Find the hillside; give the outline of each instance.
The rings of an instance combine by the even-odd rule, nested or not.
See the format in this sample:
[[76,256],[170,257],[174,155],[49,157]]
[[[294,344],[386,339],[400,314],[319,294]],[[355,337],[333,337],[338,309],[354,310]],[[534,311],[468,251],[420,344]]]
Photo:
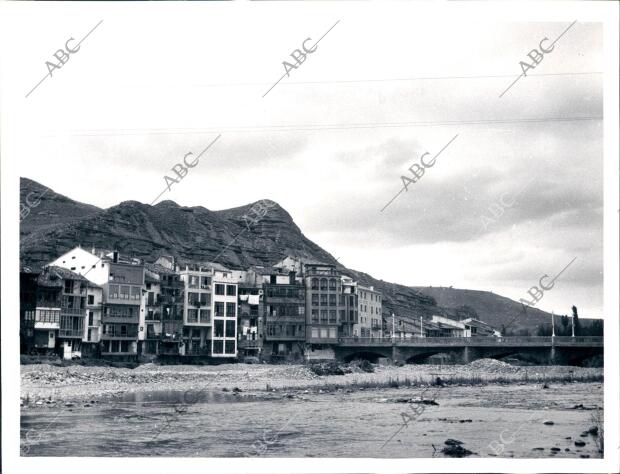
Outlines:
[[[275,202],[267,201],[270,207],[268,212],[258,223],[247,226],[242,216],[248,213],[253,204],[221,211],[211,211],[203,207],[182,207],[172,201],[164,201],[152,206],[133,201],[127,201],[107,209],[100,209],[74,201],[49,190],[36,208],[23,220],[21,230],[20,255],[21,265],[36,269],[75,246],[119,249],[125,254],[153,261],[161,255],[173,255],[183,260],[216,261],[232,269],[243,269],[253,265],[270,266],[290,254],[336,265],[345,273],[366,285],[372,285],[384,292],[385,309],[407,317],[429,316],[439,311],[433,299],[405,286],[379,281],[366,274],[346,268],[337,262],[333,256],[305,237],[288,213]],[[33,190],[39,193],[47,188],[31,180],[21,179],[22,200]]]
[[[417,287],[412,288],[434,298],[438,306],[444,308],[450,314],[456,317],[457,309],[467,311],[466,307],[472,309],[480,319],[499,329],[504,325],[509,330],[515,332],[524,329],[535,330],[539,324],[551,324],[551,314],[532,307],[525,308],[520,303],[492,292],[442,287]],[[595,320],[580,318],[582,325],[587,326]],[[570,314],[571,310],[569,305],[562,314]],[[560,324],[558,319],[555,324]]]

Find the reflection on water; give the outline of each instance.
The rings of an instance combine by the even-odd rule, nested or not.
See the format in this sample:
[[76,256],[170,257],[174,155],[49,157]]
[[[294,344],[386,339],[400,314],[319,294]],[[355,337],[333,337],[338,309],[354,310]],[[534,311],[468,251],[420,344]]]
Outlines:
[[[510,435],[511,442],[505,445],[501,457],[600,457],[594,439],[579,435],[592,426],[592,411],[575,409],[575,405],[602,407],[602,384],[566,384],[544,390],[535,385],[519,386],[449,387],[440,389],[436,398],[438,405],[427,405],[403,426],[403,413],[411,413],[410,404],[394,400],[419,397],[420,389],[387,389],[345,393],[304,394],[304,399],[260,398],[228,392],[194,392],[162,391],[123,395],[111,401],[91,407],[75,407],[55,409],[30,408],[22,410],[22,454],[30,456],[160,456],[237,457],[241,456],[330,457],[381,457],[394,458],[443,456],[436,452],[448,438],[457,439],[478,456],[494,455],[488,444]],[[575,441],[587,443],[582,447],[575,445]]]

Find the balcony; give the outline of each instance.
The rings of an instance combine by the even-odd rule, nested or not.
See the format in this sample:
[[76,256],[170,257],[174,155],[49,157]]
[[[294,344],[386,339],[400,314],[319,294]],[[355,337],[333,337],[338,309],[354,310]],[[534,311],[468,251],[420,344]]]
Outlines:
[[83,329],[60,329],[59,332],[58,336],[62,338],[80,338],[80,340],[83,336]]
[[261,347],[262,347],[262,341],[260,340],[247,340],[241,339],[243,340],[238,341],[238,348],[243,349],[257,349]]
[[138,335],[137,327],[133,327],[129,328],[125,331],[121,331],[120,328],[116,328],[113,326],[106,331],[104,326],[104,331],[102,334],[102,339],[136,339]]
[[61,307],[61,315],[64,316],[84,316],[85,314],[85,308],[67,308],[63,307],[62,309]]

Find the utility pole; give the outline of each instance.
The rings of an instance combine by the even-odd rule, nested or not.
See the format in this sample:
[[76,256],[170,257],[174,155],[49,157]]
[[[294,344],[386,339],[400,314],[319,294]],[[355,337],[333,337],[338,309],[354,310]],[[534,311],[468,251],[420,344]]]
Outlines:
[[555,337],[554,317],[554,313],[552,310],[551,317],[552,333],[552,337]]

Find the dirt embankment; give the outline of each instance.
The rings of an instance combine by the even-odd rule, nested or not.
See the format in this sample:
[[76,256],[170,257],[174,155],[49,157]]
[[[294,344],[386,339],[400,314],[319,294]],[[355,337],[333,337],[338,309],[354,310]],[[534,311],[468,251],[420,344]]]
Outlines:
[[237,390],[245,392],[278,392],[307,389],[313,390],[358,389],[377,387],[409,386],[435,384],[470,385],[492,383],[559,383],[603,381],[603,369],[559,366],[541,366],[519,367],[488,359],[483,359],[464,366],[408,365],[400,367],[390,366],[373,366],[373,373],[357,365],[344,366],[344,375],[318,375],[306,365],[262,365],[230,364],[215,366],[165,366],[146,364],[133,369],[126,368],[73,366],[61,367],[46,364],[24,365],[21,369],[21,405],[45,407],[69,402],[104,401],[112,396],[124,393],[169,390],[187,391],[198,390]]

